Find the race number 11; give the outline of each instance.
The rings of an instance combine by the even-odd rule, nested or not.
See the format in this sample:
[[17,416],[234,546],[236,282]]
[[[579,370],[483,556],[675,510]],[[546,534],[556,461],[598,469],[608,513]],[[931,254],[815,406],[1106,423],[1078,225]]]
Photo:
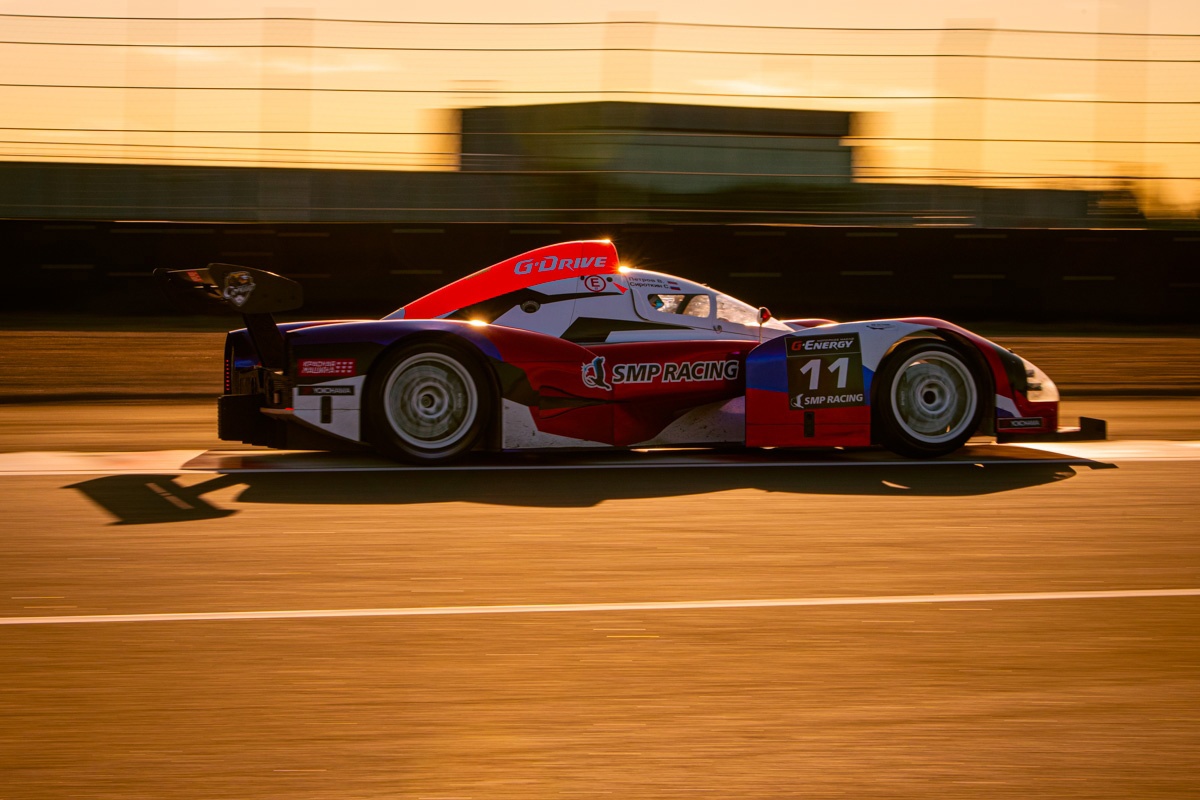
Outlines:
[[[808,391],[817,391],[820,386],[822,358],[812,358],[800,368],[800,373],[809,377]],[[845,389],[847,385],[847,379],[849,368],[849,357],[840,357],[828,365],[827,370],[828,372],[837,374],[836,389]]]

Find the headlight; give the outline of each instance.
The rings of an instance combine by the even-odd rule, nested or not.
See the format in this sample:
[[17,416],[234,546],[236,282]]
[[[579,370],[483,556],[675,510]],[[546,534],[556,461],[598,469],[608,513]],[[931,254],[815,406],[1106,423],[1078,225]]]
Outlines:
[[1060,398],[1058,390],[1054,382],[1038,367],[1022,357],[1025,373],[1027,386],[1026,395],[1027,399],[1032,402],[1057,402]]

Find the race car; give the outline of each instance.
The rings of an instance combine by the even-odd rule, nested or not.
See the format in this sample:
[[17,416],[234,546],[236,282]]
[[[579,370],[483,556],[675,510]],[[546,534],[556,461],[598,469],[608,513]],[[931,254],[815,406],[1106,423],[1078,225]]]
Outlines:
[[826,319],[776,319],[767,311],[685,278],[621,265],[611,241],[593,240],[561,243],[528,251],[461,278],[379,319],[275,323],[273,314],[300,307],[302,295],[298,284],[274,273],[222,263],[195,270],[155,271],[175,291],[223,304],[241,313],[247,326],[226,335],[223,394],[217,401],[220,439],[284,449],[370,448],[392,459],[429,464],[448,462],[475,451],[666,447],[855,448],[879,445],[905,457],[930,458],[952,453],[977,434],[1012,441],[1054,438],[1104,438],[1104,421],[1084,419],[1081,429],[1058,429],[1058,389],[1039,368],[1008,350],[949,322],[925,317],[837,323]]

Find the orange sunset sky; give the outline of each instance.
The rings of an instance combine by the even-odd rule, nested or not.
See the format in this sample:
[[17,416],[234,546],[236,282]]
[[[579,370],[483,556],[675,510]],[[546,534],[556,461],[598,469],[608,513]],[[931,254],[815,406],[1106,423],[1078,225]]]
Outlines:
[[1102,188],[1134,180],[1152,213],[1193,216],[1200,197],[1200,3],[1195,0],[969,0],[798,2],[663,0],[492,3],[455,0],[433,3],[309,0],[289,4],[220,0],[0,0],[1,159],[445,170],[455,164],[452,107],[609,99],[856,111],[859,178],[1003,185]]

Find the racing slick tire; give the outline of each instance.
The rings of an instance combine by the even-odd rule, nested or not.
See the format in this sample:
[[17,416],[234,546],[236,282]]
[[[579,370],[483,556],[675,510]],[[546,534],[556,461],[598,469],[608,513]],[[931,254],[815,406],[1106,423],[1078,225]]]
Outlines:
[[485,429],[494,404],[490,384],[478,359],[460,348],[438,342],[421,342],[402,347],[387,354],[372,368],[367,390],[367,412],[368,440],[377,451],[388,457],[412,463],[431,464],[449,462],[462,456],[476,445]]
[[943,343],[929,340],[917,340],[900,345],[888,358],[875,380],[874,421],[878,441],[886,448],[898,454],[916,458],[930,458],[944,455],[959,449],[979,428],[984,406],[981,386],[985,385],[959,351]]

